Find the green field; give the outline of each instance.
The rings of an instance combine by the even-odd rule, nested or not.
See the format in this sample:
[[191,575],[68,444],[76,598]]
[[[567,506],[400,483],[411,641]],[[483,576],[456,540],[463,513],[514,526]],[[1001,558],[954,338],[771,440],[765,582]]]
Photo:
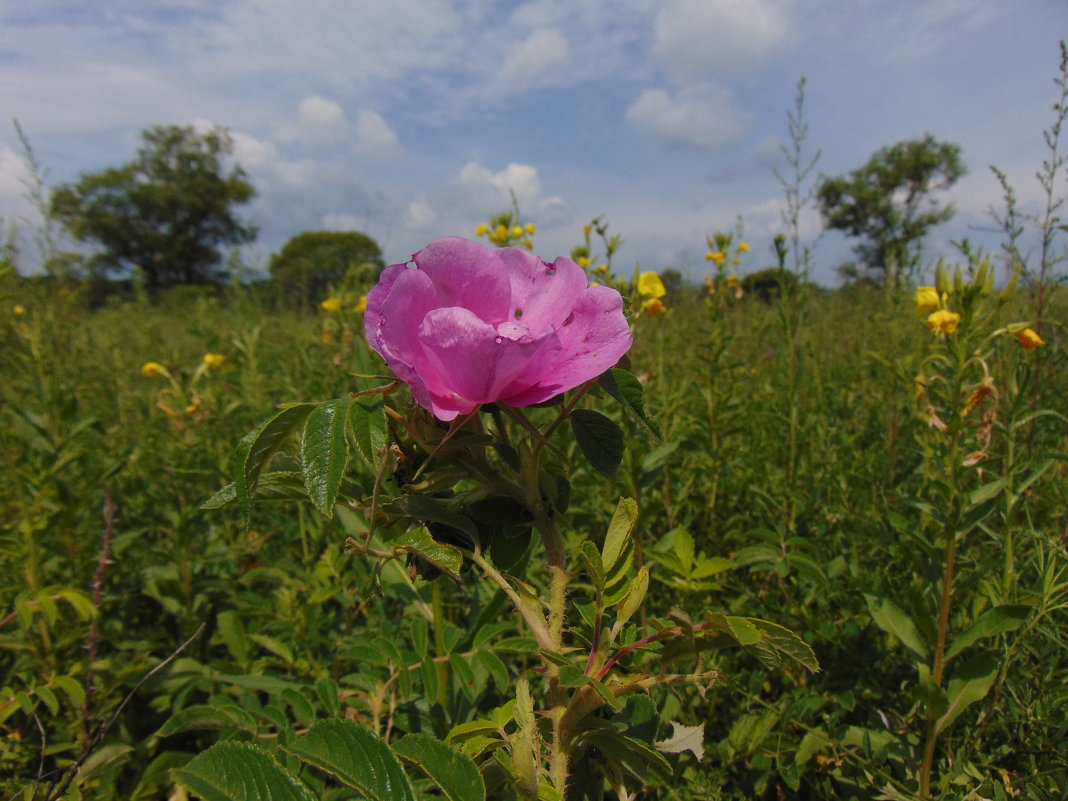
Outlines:
[[[1021,287],[994,311],[997,290],[968,302],[990,306],[992,318],[968,314],[954,334],[931,334],[909,296],[856,286],[833,291],[808,286],[782,301],[681,289],[668,295],[666,315],[632,317],[636,340],[626,369],[643,380],[645,410],[660,426],[658,440],[602,390],[588,392],[581,405],[609,416],[624,430],[626,449],[614,480],[593,470],[566,425],[554,432],[555,466],[570,479],[570,503],[561,529],[570,546],[587,537],[599,546],[621,496],[638,502],[633,567],[650,567],[646,602],[621,631],[622,643],[679,625],[679,606],[695,621],[712,612],[765,619],[796,632],[819,658],[818,673],[789,657],[772,669],[749,647],[680,656],[686,671],[706,678],[636,693],[593,714],[640,743],[617,753],[604,738],[573,766],[573,781],[589,798],[612,797],[621,785],[641,799],[913,799],[927,762],[933,798],[1058,799],[1068,784],[1068,731],[1066,397],[1063,297],[1054,297],[1039,349],[1026,349],[1000,326],[1033,318],[1032,296]],[[238,505],[201,506],[234,478],[234,446],[281,403],[339,398],[384,382],[354,377],[385,371],[363,342],[358,314],[348,311],[299,314],[236,290],[211,298],[178,293],[88,311],[72,296],[8,277],[0,322],[0,459],[0,784],[4,797],[45,798],[74,759],[85,762],[63,798],[186,799],[171,773],[219,740],[255,742],[325,799],[357,797],[284,749],[318,722],[333,718],[355,720],[391,743],[414,731],[444,738],[481,767],[489,798],[516,797],[506,755],[520,743],[520,720],[500,711],[524,676],[537,697],[545,669],[522,621],[468,562],[457,581],[401,559],[381,566],[345,543],[366,533],[377,466],[353,449],[332,517],[294,498],[292,485],[261,483],[248,527]],[[578,669],[589,628],[591,577],[573,557],[564,635]],[[525,556],[490,553],[536,588],[546,587],[545,555],[535,542]],[[704,726],[703,752],[660,753],[650,746],[671,736],[670,722]],[[619,664],[633,675],[658,676],[660,653],[636,651]],[[454,726],[495,717],[508,738],[457,735]],[[297,439],[284,444],[269,469],[294,470]],[[559,411],[531,409],[530,419],[543,428]],[[424,779],[412,779],[418,795],[441,797]],[[201,364],[207,352],[226,356],[219,370]],[[167,368],[164,375],[142,375],[147,361]],[[417,515],[392,524],[396,532],[418,525]],[[406,410],[404,392],[389,401]]]

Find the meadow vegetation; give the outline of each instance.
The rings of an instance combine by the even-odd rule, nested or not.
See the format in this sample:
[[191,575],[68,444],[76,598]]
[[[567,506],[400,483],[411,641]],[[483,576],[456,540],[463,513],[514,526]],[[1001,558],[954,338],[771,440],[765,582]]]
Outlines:
[[[560,406],[529,410],[564,481],[539,489],[561,521],[560,541],[574,552],[561,631],[590,655],[547,647],[523,591],[536,599],[555,556],[531,542],[529,509],[445,510],[452,494],[417,495],[424,466],[450,465],[448,445],[482,448],[508,428],[519,438],[524,423],[493,408],[463,421],[486,429],[461,433],[414,411],[403,388],[391,395],[390,437],[429,440],[431,457],[412,465],[358,414],[337,429],[346,457],[324,490],[299,478],[310,469],[299,438],[264,441],[263,420],[293,402],[344,400],[384,385],[385,366],[363,339],[361,286],[339,287],[313,311],[240,283],[209,293],[179,289],[119,298],[91,310],[81,289],[68,284],[0,275],[0,576],[0,789],[11,798],[174,799],[255,797],[197,782],[226,774],[246,791],[261,779],[277,798],[467,798],[465,786],[493,798],[569,799],[1060,799],[1068,782],[1068,645],[1064,638],[1068,597],[1068,298],[1059,290],[1055,179],[1064,167],[1053,148],[1048,214],[1025,220],[1009,203],[1004,260],[966,251],[923,289],[857,283],[832,291],[810,284],[796,239],[777,239],[774,267],[748,283],[738,277],[763,266],[737,232],[709,235],[709,279],[699,287],[623,275],[611,262],[619,243],[600,219],[587,226],[574,259],[596,281],[622,289],[635,344],[612,383],[589,384],[582,403],[624,434],[619,455],[579,426],[555,428]],[[553,692],[600,693],[567,781],[539,762],[539,737],[552,758],[557,733],[530,698],[544,674]],[[603,596],[613,594],[605,529],[636,507],[613,638],[622,645],[610,662],[597,655]],[[537,239],[515,209],[477,232],[504,246]],[[1029,224],[1044,238],[1040,264],[1028,264],[1018,243]],[[357,745],[382,776],[329,747],[358,731]],[[615,675],[660,681],[655,691],[618,693]],[[526,462],[497,441],[491,455],[502,471]],[[685,662],[687,680],[669,681],[657,660]],[[204,761],[211,753],[243,757],[228,766]],[[523,581],[482,582],[496,568]],[[276,772],[302,784],[272,787]],[[477,539],[493,536],[483,560]],[[810,652],[774,626],[794,631]]]

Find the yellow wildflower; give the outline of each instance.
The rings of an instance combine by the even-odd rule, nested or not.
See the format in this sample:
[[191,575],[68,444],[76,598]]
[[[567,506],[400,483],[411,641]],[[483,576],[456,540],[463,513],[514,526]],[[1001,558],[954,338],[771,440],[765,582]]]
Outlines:
[[648,271],[640,273],[638,284],[638,289],[641,295],[650,297],[656,299],[663,297],[666,293],[666,289],[659,276],[655,271]]
[[529,223],[525,225],[524,230],[527,235],[532,236],[536,233],[536,227],[534,223]]
[[366,310],[366,304],[367,298],[366,294],[360,296],[357,304],[354,308],[354,313],[364,313]]
[[141,373],[145,377],[153,378],[162,375],[166,372],[165,368],[159,362],[149,361],[144,364],[141,369]]
[[590,259],[585,256],[579,256],[576,262],[580,267],[584,268],[588,267],[590,263]]
[[600,282],[596,281],[590,281],[588,286],[593,287],[599,286],[603,285]]
[[736,252],[741,253],[746,253],[750,252],[750,247],[746,241],[741,241],[736,249]]
[[961,319],[961,315],[944,309],[933,312],[927,317],[927,325],[934,333],[951,334],[955,332]]
[[926,286],[922,286],[917,288],[915,295],[916,310],[917,316],[923,316],[928,315],[937,310],[941,306],[938,292],[935,287]]
[[516,225],[512,228],[511,233],[514,238],[519,238],[523,236],[524,230],[522,226]]
[[203,357],[203,363],[209,368],[215,370],[220,369],[226,360],[226,355],[215,353],[206,353]]
[[487,236],[489,229],[486,223],[479,223],[475,228],[475,237]]
[[508,240],[508,230],[506,226],[500,223],[492,232],[489,237],[493,242],[502,243]]
[[666,307],[658,297],[651,297],[643,301],[641,308],[642,312],[649,316],[654,316],[666,311]]
[[710,276],[704,276],[704,283],[707,291],[709,295],[714,295],[716,291],[715,280]]
[[606,275],[609,271],[609,266],[606,264],[602,264],[595,268],[591,271],[600,275]]
[[739,283],[739,280],[737,276],[733,274],[727,277],[727,287],[732,289],[737,287]]
[[1017,339],[1024,348],[1030,350],[1045,344],[1037,332],[1030,328],[1026,328],[1017,334]]
[[710,251],[705,254],[705,259],[713,262],[718,265],[722,264],[725,259],[725,254],[721,251]]
[[332,313],[340,311],[341,305],[340,301],[337,297],[331,296],[321,302],[320,306],[324,311]]
[[19,304],[14,306],[13,311],[14,315],[18,316],[22,316],[26,313],[26,309],[23,305]]

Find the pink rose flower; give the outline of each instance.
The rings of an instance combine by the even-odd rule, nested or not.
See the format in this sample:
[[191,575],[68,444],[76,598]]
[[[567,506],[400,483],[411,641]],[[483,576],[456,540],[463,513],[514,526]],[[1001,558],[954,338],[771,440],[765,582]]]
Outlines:
[[485,403],[500,402],[516,407],[542,402],[586,382],[613,366],[633,343],[619,292],[606,286],[588,287],[585,273],[573,260],[560,257],[550,264],[525,251],[512,248],[492,249],[461,238],[440,238],[412,256],[410,264],[395,264],[384,270],[378,284],[367,294],[365,319],[366,339],[410,390],[418,403],[442,420],[448,421]]

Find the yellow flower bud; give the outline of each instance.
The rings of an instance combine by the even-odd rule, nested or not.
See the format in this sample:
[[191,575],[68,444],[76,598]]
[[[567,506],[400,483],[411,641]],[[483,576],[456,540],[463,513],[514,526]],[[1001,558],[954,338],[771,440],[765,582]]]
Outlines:
[[638,290],[641,295],[650,297],[656,299],[663,297],[666,293],[666,289],[657,273],[652,271],[640,273],[638,284]]
[[145,363],[141,369],[142,376],[151,378],[163,375],[166,371],[164,366],[157,362],[151,361]]
[[19,304],[14,306],[13,311],[14,315],[18,316],[22,316],[26,313],[26,309],[23,305]]
[[930,314],[938,309],[940,305],[940,300],[937,288],[928,286],[922,286],[917,288],[915,295],[916,312],[918,316],[925,316]]
[[933,312],[927,317],[927,325],[934,333],[951,334],[955,332],[961,319],[961,315],[944,309]]
[[576,263],[581,267],[584,268],[588,267],[590,263],[590,259],[585,256],[579,256]]
[[593,269],[593,272],[600,275],[606,275],[609,271],[609,267],[607,264],[603,264]]
[[524,231],[523,226],[515,225],[511,231],[513,238],[519,238],[523,236]]
[[746,253],[750,252],[750,247],[746,241],[741,241],[737,247],[736,252],[741,253]]
[[710,251],[705,254],[705,259],[713,262],[719,265],[723,263],[725,259],[725,254],[721,251]]
[[525,225],[524,230],[527,235],[532,236],[536,233],[536,227],[534,223],[529,223]]
[[320,306],[325,311],[331,313],[338,312],[341,307],[340,301],[337,297],[331,296],[321,302]]
[[215,370],[220,369],[226,360],[226,355],[215,353],[206,353],[203,357],[203,363],[209,368]]
[[1041,346],[1045,344],[1037,332],[1030,328],[1027,328],[1016,335],[1019,342],[1025,349],[1030,350]]
[[367,298],[366,294],[360,296],[356,307],[354,307],[354,313],[364,313],[366,310],[366,304]]
[[475,228],[475,236],[478,237],[485,236],[488,234],[489,230],[488,226],[484,223],[479,223]]

